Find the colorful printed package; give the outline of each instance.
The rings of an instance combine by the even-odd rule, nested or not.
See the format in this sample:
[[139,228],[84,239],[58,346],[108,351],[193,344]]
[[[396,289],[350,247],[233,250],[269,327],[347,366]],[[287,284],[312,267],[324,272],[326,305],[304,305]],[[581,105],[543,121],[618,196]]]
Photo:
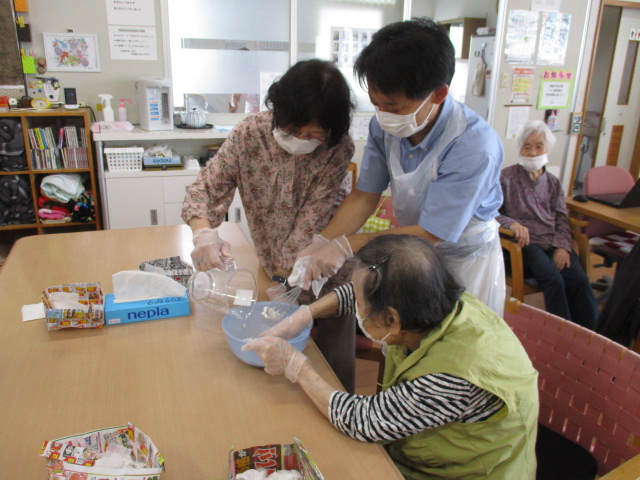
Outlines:
[[[164,467],[164,460],[149,437],[131,423],[127,425],[102,429],[44,442],[39,454],[47,459],[46,465],[49,475],[49,480],[89,480],[97,478],[101,480],[159,480]],[[105,458],[114,452],[121,453],[126,451],[126,466],[121,463],[121,455],[118,459],[120,463],[114,467],[105,464]]]
[[237,450],[231,449],[229,456],[229,469],[228,480],[234,480],[236,475],[251,469],[266,470],[267,476],[279,470],[295,470],[302,474],[304,480],[325,480],[313,459],[300,440],[294,437],[294,444],[277,444],[258,446]]

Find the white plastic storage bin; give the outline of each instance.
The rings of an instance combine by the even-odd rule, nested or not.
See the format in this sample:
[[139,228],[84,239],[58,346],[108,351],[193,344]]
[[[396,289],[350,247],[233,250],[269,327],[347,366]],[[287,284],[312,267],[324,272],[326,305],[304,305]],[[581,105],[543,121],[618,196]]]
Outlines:
[[114,147],[112,148],[104,148],[104,153],[107,161],[108,171],[142,171],[142,159],[144,151],[144,148],[140,147]]

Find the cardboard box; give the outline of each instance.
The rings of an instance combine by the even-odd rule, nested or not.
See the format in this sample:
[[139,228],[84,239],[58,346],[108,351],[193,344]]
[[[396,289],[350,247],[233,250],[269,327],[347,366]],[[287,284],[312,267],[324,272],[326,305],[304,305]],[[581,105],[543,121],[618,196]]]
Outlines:
[[[104,324],[104,296],[100,283],[75,283],[49,287],[42,293],[43,302],[45,307],[46,324],[48,331],[52,331],[67,328],[101,328]],[[78,303],[86,305],[86,308],[78,309],[54,309],[50,299],[50,295],[55,292],[77,293],[78,297]]]
[[188,286],[188,282],[194,271],[190,265],[181,260],[180,256],[175,256],[171,257],[163,258],[140,263],[138,268],[143,271],[162,274],[168,276],[186,287]]
[[113,293],[105,295],[105,325],[114,325],[181,316],[185,316],[190,315],[190,301],[186,292],[183,297],[167,297],[137,301],[116,303]]

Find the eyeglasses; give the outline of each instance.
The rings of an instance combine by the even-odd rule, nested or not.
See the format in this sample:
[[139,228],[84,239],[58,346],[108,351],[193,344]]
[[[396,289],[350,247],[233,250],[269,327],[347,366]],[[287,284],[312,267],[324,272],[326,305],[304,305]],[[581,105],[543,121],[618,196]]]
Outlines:
[[316,130],[304,132],[299,129],[295,129],[289,130],[290,129],[281,128],[281,129],[285,135],[295,137],[302,140],[317,140],[323,142],[327,139],[328,133],[321,131]]

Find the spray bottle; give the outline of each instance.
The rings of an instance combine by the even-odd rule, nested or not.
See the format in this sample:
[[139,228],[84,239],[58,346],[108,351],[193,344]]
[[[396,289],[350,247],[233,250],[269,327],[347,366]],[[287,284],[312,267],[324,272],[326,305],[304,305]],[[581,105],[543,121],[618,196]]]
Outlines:
[[125,122],[128,120],[127,117],[127,112],[125,104],[125,102],[130,102],[128,103],[132,104],[132,100],[130,99],[122,99],[121,97],[118,112],[118,120],[121,122]]
[[108,94],[99,94],[98,96],[103,100],[101,100],[103,116],[105,122],[114,122],[114,112],[111,106],[110,100],[114,97]]

